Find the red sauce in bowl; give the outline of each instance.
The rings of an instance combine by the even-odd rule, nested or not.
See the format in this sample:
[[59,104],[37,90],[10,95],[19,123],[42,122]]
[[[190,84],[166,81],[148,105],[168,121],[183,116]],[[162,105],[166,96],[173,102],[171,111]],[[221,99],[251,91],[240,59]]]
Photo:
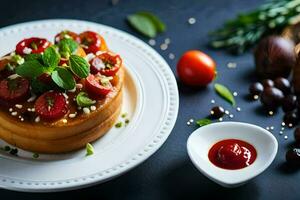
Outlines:
[[257,156],[257,153],[255,148],[250,144],[244,141],[235,139],[227,139],[218,142],[211,147],[208,154],[208,157],[211,162],[218,167],[225,169],[235,170],[236,169],[241,169],[246,167],[252,164],[255,160]]

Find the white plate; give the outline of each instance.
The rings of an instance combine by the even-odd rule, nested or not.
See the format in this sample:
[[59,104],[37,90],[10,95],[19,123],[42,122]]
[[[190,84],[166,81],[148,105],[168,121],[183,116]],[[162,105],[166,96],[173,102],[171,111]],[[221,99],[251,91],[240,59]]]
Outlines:
[[[122,31],[106,26],[90,22],[73,20],[44,20],[15,25],[0,29],[0,56],[13,51],[17,42],[26,37],[37,36],[48,38],[52,41],[56,33],[66,29],[76,32],[91,30],[98,32],[104,36],[111,50],[121,55],[127,68],[123,112],[127,112],[130,119],[129,125],[119,129],[113,128],[104,137],[93,143],[96,152],[93,156],[85,157],[85,151],[83,150],[68,154],[60,155],[42,155],[37,159],[33,159],[31,152],[20,151],[18,158],[2,152],[0,156],[0,187],[12,190],[38,192],[59,191],[85,187],[111,179],[135,167],[155,152],[164,143],[171,131],[177,118],[179,99],[176,81],[170,68],[166,62],[156,51],[140,40]],[[1,146],[6,145],[3,141]]]

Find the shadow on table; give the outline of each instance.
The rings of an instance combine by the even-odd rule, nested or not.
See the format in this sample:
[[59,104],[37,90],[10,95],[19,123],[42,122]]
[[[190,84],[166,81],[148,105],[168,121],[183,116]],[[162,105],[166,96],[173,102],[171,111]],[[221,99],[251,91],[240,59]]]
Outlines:
[[[241,199],[245,200],[250,199],[252,200],[260,196],[254,181],[252,181],[244,185],[237,188],[226,188],[222,187],[211,181],[203,175],[194,167],[190,161],[186,160],[185,162],[181,163],[172,169],[164,176],[163,185],[164,189],[163,189],[166,193],[164,199],[170,199],[174,200],[185,199],[230,199],[232,200],[237,199]],[[251,191],[251,195],[249,195],[249,191]]]

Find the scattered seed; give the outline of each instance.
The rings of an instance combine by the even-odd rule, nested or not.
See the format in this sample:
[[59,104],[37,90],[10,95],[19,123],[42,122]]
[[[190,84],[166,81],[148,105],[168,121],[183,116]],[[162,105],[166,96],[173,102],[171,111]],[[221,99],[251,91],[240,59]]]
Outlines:
[[171,59],[171,60],[175,59],[175,55],[173,53],[169,53],[169,57],[168,55],[169,59]]
[[242,108],[238,107],[235,109],[239,112],[242,110],[240,109]]
[[20,109],[24,106],[20,104],[19,104],[15,104],[15,107],[19,109]]
[[164,51],[165,50],[168,48],[168,45],[164,43],[160,45],[160,49]]
[[188,121],[187,124],[189,127],[191,124],[191,122]]
[[270,129],[273,130],[274,130],[274,126],[271,126]]
[[90,109],[86,107],[85,108],[84,106],[83,111],[85,114],[89,114],[90,113]]
[[191,118],[189,121],[191,123],[195,122],[193,121],[195,120]]
[[196,19],[192,17],[188,19],[188,23],[191,24],[191,25],[196,23]]
[[274,113],[273,111],[269,111],[268,113],[271,117]]
[[67,119],[63,119],[62,121],[63,123],[67,123],[68,122]]
[[215,102],[214,98],[213,100],[212,98],[211,103],[214,104]]
[[228,62],[227,65],[228,68],[236,68],[237,67],[237,63],[233,62]]
[[284,139],[287,140],[288,138],[287,134],[286,136],[285,134]]
[[35,119],[36,124],[37,123],[40,122],[40,117],[38,115]]
[[237,92],[233,92],[233,96],[238,96],[238,93]]
[[228,110],[227,110],[225,110],[225,114],[227,114],[228,116],[229,112]]
[[232,118],[235,116],[232,114],[230,114],[229,117]]
[[170,44],[171,40],[170,38],[167,38],[164,40],[165,44]]
[[13,110],[13,108],[9,108],[9,112],[12,112]]
[[283,131],[280,131],[279,134],[282,135],[283,133]]
[[285,122],[282,122],[281,125],[284,126],[286,125]]
[[270,130],[270,127],[266,127],[266,130]]
[[281,128],[282,132],[285,128],[283,127]]
[[294,124],[290,123],[289,122],[288,127],[293,127],[293,125]]
[[69,118],[75,118],[77,114],[76,112],[74,113],[69,114]]
[[219,118],[220,123],[222,120],[223,122],[223,118]]
[[153,39],[151,39],[148,41],[149,45],[154,46],[156,45],[156,41]]
[[13,116],[15,116],[19,113],[15,112],[12,112],[11,115]]
[[254,95],[253,98],[255,100],[259,99],[259,96],[258,95]]
[[20,118],[20,122],[21,120],[23,123],[24,119],[25,118]]
[[92,105],[91,107],[90,105],[90,110],[93,111],[97,110],[96,109],[96,106]]

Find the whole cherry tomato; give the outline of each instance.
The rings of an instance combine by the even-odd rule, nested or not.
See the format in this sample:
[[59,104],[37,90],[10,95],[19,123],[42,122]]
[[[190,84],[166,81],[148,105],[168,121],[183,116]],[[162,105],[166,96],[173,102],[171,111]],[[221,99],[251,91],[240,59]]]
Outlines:
[[180,79],[184,84],[192,86],[205,86],[211,82],[212,82],[215,77],[216,71],[216,64],[211,57],[204,53],[200,51],[195,50],[191,50],[184,53],[179,60],[177,66],[177,73]]
[[44,52],[45,49],[51,45],[51,44],[47,39],[41,38],[32,37],[32,38],[25,39],[19,42],[16,46],[16,53],[20,55],[31,54],[36,54]]
[[59,33],[55,36],[55,42],[56,44],[60,42],[63,39],[72,39],[78,43],[81,43],[81,40],[78,34],[68,30],[65,30]]
[[101,74],[107,76],[113,76],[117,73],[120,68],[122,64],[122,61],[119,55],[116,55],[110,52],[106,52],[98,55],[90,61],[90,65],[91,73],[94,74],[100,73]]
[[86,53],[92,53],[96,54],[96,52],[101,51],[106,51],[107,49],[106,43],[103,37],[97,33],[90,31],[86,31],[82,33],[79,36],[81,40],[81,44],[84,45],[83,47]]
[[98,74],[95,75],[91,74],[86,78],[85,85],[86,89],[89,94],[93,97],[101,97],[105,96],[112,90],[112,86],[108,79],[106,78],[109,78],[102,75]]

